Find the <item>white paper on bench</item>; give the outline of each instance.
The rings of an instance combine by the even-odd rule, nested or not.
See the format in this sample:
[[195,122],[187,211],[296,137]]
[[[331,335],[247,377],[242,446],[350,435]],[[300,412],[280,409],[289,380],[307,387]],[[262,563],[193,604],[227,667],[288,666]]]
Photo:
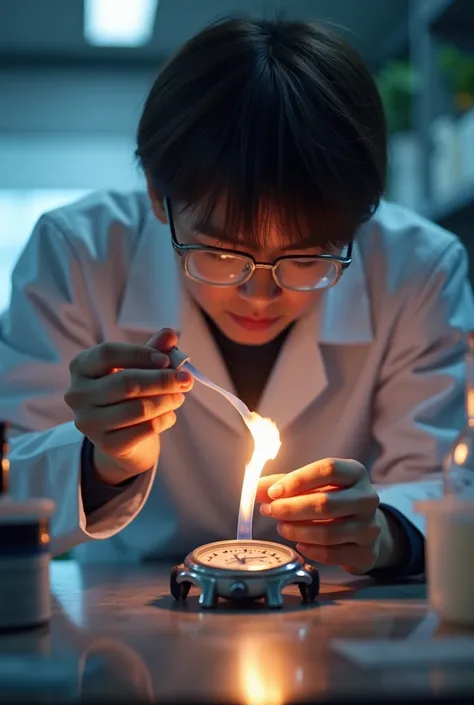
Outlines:
[[385,667],[395,668],[400,666],[417,667],[423,665],[457,663],[455,664],[474,663],[474,637],[456,636],[449,636],[426,640],[422,639],[336,639],[331,642],[332,650],[364,668]]

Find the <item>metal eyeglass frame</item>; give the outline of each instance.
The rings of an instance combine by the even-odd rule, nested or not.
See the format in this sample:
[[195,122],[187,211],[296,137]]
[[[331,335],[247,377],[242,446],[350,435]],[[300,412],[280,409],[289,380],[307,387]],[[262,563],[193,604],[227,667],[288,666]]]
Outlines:
[[[229,250],[221,248],[197,244],[196,245],[180,244],[177,239],[171,205],[169,198],[165,198],[165,206],[169,222],[172,239],[172,245],[177,254],[183,258],[184,271],[189,278],[200,283],[207,283],[212,286],[222,287],[241,286],[249,281],[257,269],[271,270],[273,279],[279,288],[298,292],[311,291],[317,291],[319,287],[303,288],[283,286],[279,281],[276,270],[280,262],[287,260],[300,260],[329,261],[334,263],[337,267],[337,274],[334,281],[330,285],[322,288],[327,289],[334,287],[339,281],[344,271],[348,268],[352,261],[352,242],[348,243],[346,257],[328,254],[314,255],[284,255],[276,259],[274,263],[258,263],[250,254],[237,250]],[[236,255],[248,261],[251,268],[246,277],[237,284],[217,283],[207,282],[194,276],[189,272],[188,263],[189,258],[193,251],[205,251],[220,254],[225,253],[231,255]]]

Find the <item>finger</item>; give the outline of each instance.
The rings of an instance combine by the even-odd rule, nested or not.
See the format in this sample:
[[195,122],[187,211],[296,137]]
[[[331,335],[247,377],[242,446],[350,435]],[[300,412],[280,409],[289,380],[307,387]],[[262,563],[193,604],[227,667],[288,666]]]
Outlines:
[[171,411],[163,415],[136,425],[127,427],[119,430],[115,430],[102,434],[99,440],[93,442],[105,452],[116,457],[125,457],[131,453],[138,444],[148,439],[152,439],[172,427],[176,422],[176,414]]
[[174,347],[178,345],[178,335],[176,331],[170,328],[165,328],[161,330],[147,341],[146,345],[150,347],[165,353],[169,352]]
[[71,376],[78,376],[95,379],[109,374],[113,371],[129,368],[140,369],[148,369],[165,368],[169,363],[168,356],[147,346],[134,345],[126,343],[102,343],[78,355],[70,364]]
[[183,394],[174,394],[149,397],[142,397],[99,408],[95,407],[89,408],[82,414],[80,412],[76,414],[75,425],[83,434],[89,436],[97,433],[97,429],[101,428],[106,432],[127,427],[151,420],[158,416],[164,415],[179,408],[182,404],[185,398]]
[[267,491],[269,496],[275,499],[279,497],[290,497],[298,495],[313,489],[319,489],[330,486],[341,488],[350,487],[367,474],[366,468],[355,460],[348,460],[328,458],[312,463],[287,474]]
[[[268,502],[266,503],[273,501],[273,498],[269,497],[268,490],[274,483],[276,483],[287,474],[274,474],[260,478],[258,487],[257,488],[257,492],[256,499],[257,503]],[[310,490],[307,492],[314,492],[314,490]]]
[[115,374],[93,381],[83,380],[81,384],[70,389],[65,396],[66,401],[71,408],[77,409],[83,406],[89,408],[94,406],[103,407],[133,398],[150,397],[166,394],[177,394],[190,391],[193,385],[193,378],[188,372],[169,369],[163,370],[146,370],[128,369],[119,371]]
[[121,371],[112,377],[104,378],[96,382],[93,394],[90,398],[92,404],[96,398],[98,406],[105,406],[132,398],[149,397],[166,394],[177,394],[189,391],[193,388],[193,376],[183,370],[177,371],[173,369],[157,370],[142,370],[130,369]]
[[268,488],[274,484],[279,480],[285,476],[284,474],[275,474],[273,475],[265,476],[260,478],[257,489],[256,500],[257,503],[268,502],[272,500],[268,495]]
[[327,565],[335,565],[340,566],[352,572],[363,573],[372,569],[377,559],[378,546],[359,546],[355,544],[347,544],[336,546],[321,546],[310,544],[298,543],[295,548],[304,556],[315,562]]
[[259,511],[266,516],[271,516],[276,519],[286,521],[302,521],[352,517],[362,515],[367,515],[375,511],[379,503],[378,494],[370,488],[362,494],[358,488],[349,488],[351,489],[326,492],[314,492],[296,497],[291,497],[287,499],[275,500],[268,504],[262,504]]
[[362,546],[369,546],[378,540],[382,528],[374,521],[357,521],[349,520],[347,521],[303,522],[282,522],[277,527],[278,533],[283,537],[296,543],[304,543],[322,546],[332,546],[348,544],[356,544]]

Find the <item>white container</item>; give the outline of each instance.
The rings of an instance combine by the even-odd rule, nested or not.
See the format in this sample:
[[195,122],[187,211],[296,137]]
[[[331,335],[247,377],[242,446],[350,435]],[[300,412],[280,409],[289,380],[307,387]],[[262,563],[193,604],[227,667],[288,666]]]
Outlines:
[[429,605],[444,622],[470,627],[474,626],[474,499],[466,499],[447,496],[440,499],[426,500],[415,503],[415,510],[426,516],[427,573]]
[[474,108],[466,113],[459,119],[458,126],[458,140],[461,159],[461,179],[463,184],[473,184],[473,193],[474,191]]
[[431,196],[434,201],[444,200],[452,196],[461,181],[461,165],[457,123],[452,117],[442,116],[432,122],[430,128],[433,149],[430,160],[431,180]]
[[24,502],[17,502],[7,496],[1,496],[0,501],[0,631],[9,631],[36,627],[47,623],[51,617],[51,601],[49,571],[51,555],[49,525],[55,506],[53,500],[43,499],[34,499]]
[[401,132],[393,135],[390,140],[389,165],[390,174],[389,183],[389,199],[399,204],[417,210],[421,207],[422,195],[421,164],[421,147],[417,132]]

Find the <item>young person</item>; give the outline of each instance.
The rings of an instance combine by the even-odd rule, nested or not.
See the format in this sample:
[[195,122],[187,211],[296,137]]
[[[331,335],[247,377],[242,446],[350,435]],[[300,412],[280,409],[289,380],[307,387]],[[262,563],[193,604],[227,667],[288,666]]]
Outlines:
[[170,368],[167,353],[177,342],[199,369],[280,427],[281,453],[266,468],[259,490],[254,536],[294,543],[307,558],[379,577],[420,573],[423,569],[423,523],[411,503],[435,488],[442,460],[463,421],[465,330],[471,323],[473,308],[464,249],[456,237],[412,212],[383,200],[388,145],[383,110],[374,82],[357,52],[322,25],[237,19],[217,23],[196,35],[164,66],[148,96],[138,128],[136,153],[147,180],[148,193],[97,193],[41,217],[13,273],[11,304],[1,320],[0,379],[0,416],[13,425],[11,486],[16,497],[51,496],[58,504],[52,527],[56,553],[76,547],[81,560],[134,560],[181,557],[198,544],[234,536],[244,469],[252,450],[252,439],[234,409],[220,396]]

